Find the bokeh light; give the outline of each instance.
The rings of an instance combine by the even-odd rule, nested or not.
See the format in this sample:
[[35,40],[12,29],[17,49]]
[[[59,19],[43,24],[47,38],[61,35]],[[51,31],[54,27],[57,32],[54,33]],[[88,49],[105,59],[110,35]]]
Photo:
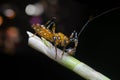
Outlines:
[[4,17],[0,16],[0,27],[3,23],[3,18]]
[[25,11],[27,15],[34,15],[35,13],[35,11],[36,7],[34,5],[30,4],[28,6],[27,4]]
[[2,36],[3,33],[0,29],[0,49],[3,45],[3,37],[2,39],[3,35]]
[[26,6],[25,11],[27,15],[32,16],[37,16],[41,15],[44,11],[43,5],[41,4],[36,4],[32,5],[34,4],[30,4]]
[[[19,31],[16,27],[12,26],[11,26],[7,28],[5,32],[5,36],[4,47],[4,52],[9,54],[11,55],[12,54],[16,52],[15,51],[17,47],[16,43],[17,44],[19,44],[20,40],[20,36]],[[10,54],[10,53],[11,53],[11,54]]]
[[8,9],[10,8],[6,9],[5,9],[3,13],[4,13],[4,15],[10,19],[13,19],[16,15],[14,10],[12,9]]

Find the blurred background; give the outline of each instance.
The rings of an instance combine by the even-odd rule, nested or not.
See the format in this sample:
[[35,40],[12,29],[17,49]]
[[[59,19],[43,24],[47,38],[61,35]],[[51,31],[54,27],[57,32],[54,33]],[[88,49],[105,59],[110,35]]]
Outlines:
[[[120,7],[120,2],[117,0],[112,0],[108,2],[107,2],[100,0],[96,1],[92,0],[22,0],[24,1],[18,0],[1,0],[0,3],[0,79],[3,80],[9,79],[22,80],[26,80],[30,79],[39,80],[43,79],[44,80],[50,80],[48,79],[55,80],[84,80],[84,79],[53,61],[44,55],[36,51],[30,47],[29,47],[27,43],[28,41],[28,36],[25,31],[30,31],[34,33],[33,28],[32,30],[31,25],[37,23],[44,24],[50,19],[53,17],[57,18],[56,22],[57,22],[56,32],[61,32],[68,36],[70,35],[73,30],[80,31],[82,27],[85,23],[88,20],[89,16],[96,16],[103,12],[116,7]],[[93,68],[107,76],[113,80],[119,80],[119,74],[118,76],[120,66],[119,57],[120,49],[119,44],[120,46],[120,9],[116,9],[116,10],[109,12],[106,14],[94,20],[88,24],[84,31],[79,38],[79,44],[77,48],[77,51],[74,57],[75,57],[80,60],[87,64]]]

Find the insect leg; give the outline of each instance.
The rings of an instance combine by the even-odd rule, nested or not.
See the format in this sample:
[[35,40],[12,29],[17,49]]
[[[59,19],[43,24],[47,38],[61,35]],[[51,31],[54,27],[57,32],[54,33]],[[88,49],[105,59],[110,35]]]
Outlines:
[[55,33],[55,28],[56,24],[54,23],[52,28],[52,32]]
[[50,24],[46,26],[48,30],[50,27],[50,25],[51,27],[54,23],[55,22],[51,22]]
[[69,40],[72,42],[74,42],[75,46],[74,44],[74,48],[70,48],[65,50],[69,53],[68,54],[72,55],[76,52],[76,48],[78,45],[78,37],[77,32],[74,32],[75,36],[73,39],[73,37],[71,38],[72,40],[73,41]]
[[73,40],[75,45],[74,46],[73,50],[72,48],[73,51],[71,51],[75,53],[76,51],[76,49],[78,45],[78,36],[76,31],[75,35],[74,40]]
[[55,60],[57,57],[57,48],[56,41],[56,37],[53,37],[55,49],[56,54],[55,55]]
[[71,33],[70,38],[70,42],[73,42],[74,40],[73,36],[75,35],[75,30]]
[[52,19],[48,21],[45,25],[47,28],[47,29],[51,28],[49,27],[54,24],[56,19],[54,16]]
[[55,59],[57,59],[57,46],[55,44],[55,53],[56,51]]
[[[63,47],[63,52],[61,58],[63,57],[66,47],[66,46]],[[64,38],[64,45],[67,45],[66,44],[66,40]]]
[[76,31],[74,41],[75,45],[74,48],[75,50],[78,45],[78,36]]
[[71,33],[70,38],[71,39],[73,39],[74,33],[75,35],[75,30]]

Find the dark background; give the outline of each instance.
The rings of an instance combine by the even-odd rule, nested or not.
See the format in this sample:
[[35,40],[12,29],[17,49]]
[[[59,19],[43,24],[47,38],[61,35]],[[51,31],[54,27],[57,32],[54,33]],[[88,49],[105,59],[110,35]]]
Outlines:
[[[58,64],[47,57],[31,48],[27,45],[27,41],[28,37],[26,33],[27,30],[34,32],[30,27],[29,23],[28,22],[29,18],[30,17],[25,14],[24,10],[26,5],[31,3],[31,4],[36,2],[39,0],[2,0],[1,2],[0,0],[0,5],[5,4],[3,3],[8,3],[12,4],[16,6],[18,10],[18,16],[14,19],[16,20],[8,21],[6,18],[6,24],[5,22],[4,26],[13,24],[20,27],[19,28],[22,36],[22,40],[19,47],[18,47],[15,55],[8,55],[1,51],[0,58],[0,79],[3,80],[9,79],[9,80],[13,79],[20,80],[29,80],[27,79],[37,80],[85,80],[79,76],[71,71]],[[79,38],[79,43],[75,57],[81,61],[82,61],[98,71],[102,73],[107,76],[113,80],[119,80],[119,72],[120,64],[119,59],[120,47],[120,9],[119,9],[112,11],[90,22],[84,31]],[[57,26],[57,31],[60,31],[67,35],[70,35],[73,30],[76,30],[78,33],[82,27],[85,23],[90,15],[91,15],[95,16],[105,11],[115,7],[120,7],[120,2],[116,0],[108,1],[109,2],[101,1],[102,0],[97,1],[77,0],[60,0],[59,4],[60,8],[59,12],[60,20],[56,23],[63,25],[64,27],[62,30],[61,27]],[[45,18],[43,24],[46,20],[50,19],[44,15],[43,14],[43,18]]]

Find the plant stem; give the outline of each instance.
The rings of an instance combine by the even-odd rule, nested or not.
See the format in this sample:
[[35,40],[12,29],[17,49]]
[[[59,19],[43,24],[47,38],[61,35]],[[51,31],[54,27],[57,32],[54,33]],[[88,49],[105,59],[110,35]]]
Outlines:
[[28,31],[27,30],[27,34],[29,35],[28,41],[28,45],[40,52],[41,52],[50,58],[64,66],[69,69],[76,73],[82,77],[87,80],[110,80],[109,78],[98,72],[90,67],[84,63],[71,56],[66,53],[65,52],[63,56],[61,56],[63,51],[57,48],[57,57],[55,60],[55,56],[56,52],[54,46],[49,42],[43,38],[40,38]]

